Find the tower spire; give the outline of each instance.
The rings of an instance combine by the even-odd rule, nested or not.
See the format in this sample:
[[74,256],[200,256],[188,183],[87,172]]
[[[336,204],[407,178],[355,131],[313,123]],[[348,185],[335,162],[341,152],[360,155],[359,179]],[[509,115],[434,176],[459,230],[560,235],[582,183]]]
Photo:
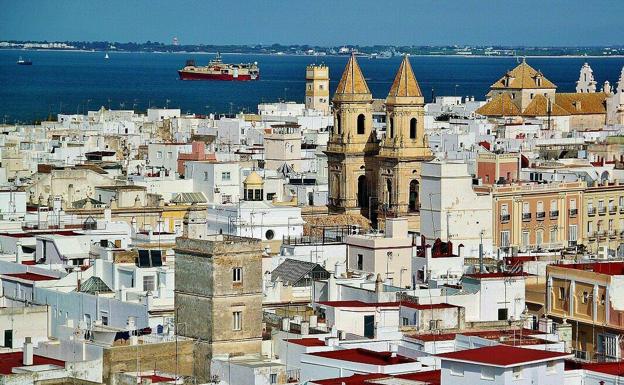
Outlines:
[[361,70],[356,58],[354,54],[352,54],[347,64],[340,80],[334,96],[335,99],[340,99],[346,97],[349,95],[360,95],[371,96],[371,94]]
[[407,55],[405,55],[396,74],[388,96],[388,98],[406,97],[421,97],[423,96],[415,76],[410,62]]

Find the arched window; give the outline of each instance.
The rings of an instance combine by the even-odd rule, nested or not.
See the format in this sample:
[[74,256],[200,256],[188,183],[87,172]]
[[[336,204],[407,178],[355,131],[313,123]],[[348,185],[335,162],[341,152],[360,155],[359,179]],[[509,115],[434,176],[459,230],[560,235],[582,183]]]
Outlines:
[[357,198],[358,202],[358,206],[361,208],[368,207],[368,199],[369,201],[368,192],[368,188],[367,183],[366,176],[362,175],[358,178],[358,194]]
[[389,128],[388,132],[389,138],[393,138],[394,136],[394,120],[391,116],[389,123]]
[[361,134],[360,135],[365,133],[365,117],[363,114],[359,114],[357,120],[357,134]]
[[413,180],[410,182],[409,191],[409,211],[412,212],[418,212],[420,208],[419,195],[419,183],[417,180]]
[[415,118],[411,118],[410,121],[410,138],[412,139],[416,139],[417,133],[417,119]]
[[341,135],[342,134],[341,119],[341,115],[337,113],[336,118],[337,134]]

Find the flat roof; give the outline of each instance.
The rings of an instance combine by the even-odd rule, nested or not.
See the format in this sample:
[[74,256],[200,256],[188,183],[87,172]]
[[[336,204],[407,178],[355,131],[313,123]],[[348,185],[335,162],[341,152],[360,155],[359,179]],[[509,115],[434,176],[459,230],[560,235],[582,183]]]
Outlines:
[[341,308],[352,308],[373,307],[397,307],[401,304],[398,302],[392,302],[372,303],[368,303],[360,301],[354,300],[349,301],[326,301],[318,302],[319,305],[334,307]]
[[445,333],[439,334],[435,333],[419,334],[415,334],[407,335],[408,337],[425,342],[454,340],[458,334],[459,335],[477,337],[493,340],[499,340],[503,337],[514,337],[513,341],[522,341],[532,339],[532,336],[543,334],[543,332],[529,329],[504,329],[500,330],[484,330],[449,333]]
[[[20,352],[0,353],[0,374],[5,375],[11,375],[13,368],[26,366],[23,363],[23,354],[20,350]],[[33,355],[33,365],[54,365],[65,368],[65,362],[60,360],[53,359],[37,355]]]
[[442,309],[449,308],[456,308],[459,306],[448,304],[449,303],[427,304],[422,304],[410,302],[400,302],[400,306],[408,307],[413,309],[422,310]]
[[370,385],[369,380],[373,380],[385,378],[390,378],[390,375],[386,374],[372,373],[374,374],[354,374],[348,377],[343,377],[333,378],[321,380],[317,380],[309,381],[316,384],[323,385]]
[[60,278],[49,276],[43,275],[35,273],[28,272],[26,273],[20,273],[4,274],[1,276],[6,277],[11,277],[25,280],[34,281],[58,280]]
[[320,340],[316,338],[302,338],[300,339],[287,339],[286,342],[292,343],[303,346],[310,347],[322,346],[326,346],[325,342]]
[[589,263],[565,264],[552,265],[558,267],[585,271],[614,276],[615,275],[624,275],[624,262],[593,262]]
[[565,366],[565,370],[573,370],[582,369],[601,373],[610,375],[619,376],[624,376],[624,361],[606,362],[598,362],[588,363],[570,360],[566,360]]
[[522,348],[506,345],[496,345],[447,353],[437,355],[438,358],[445,360],[502,367],[510,367],[530,363],[543,362],[573,357],[573,354],[533,349]]
[[466,274],[465,276],[470,278],[479,279],[490,279],[511,278],[517,278],[529,276],[530,274],[523,272],[514,273],[504,272],[493,272],[489,273],[484,273]]
[[308,353],[310,355],[332,359],[374,365],[378,365],[383,366],[409,363],[417,362],[415,360],[399,355],[393,356],[393,352],[378,352],[360,348],[337,350],[324,352]]

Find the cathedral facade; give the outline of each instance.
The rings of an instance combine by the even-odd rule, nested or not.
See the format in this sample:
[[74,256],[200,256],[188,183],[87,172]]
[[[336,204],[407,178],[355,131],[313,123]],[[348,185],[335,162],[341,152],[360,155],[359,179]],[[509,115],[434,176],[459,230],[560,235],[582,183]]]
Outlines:
[[372,117],[372,96],[355,56],[351,56],[344,71],[333,99],[334,125],[327,147],[329,186],[329,198],[328,205],[330,213],[343,214],[361,214],[375,222],[386,217],[412,217],[411,227],[417,226],[420,203],[419,194],[421,163],[433,159],[424,131],[424,99],[410,63],[406,56],[402,61],[385,102],[386,114],[386,132],[384,137],[373,130]]

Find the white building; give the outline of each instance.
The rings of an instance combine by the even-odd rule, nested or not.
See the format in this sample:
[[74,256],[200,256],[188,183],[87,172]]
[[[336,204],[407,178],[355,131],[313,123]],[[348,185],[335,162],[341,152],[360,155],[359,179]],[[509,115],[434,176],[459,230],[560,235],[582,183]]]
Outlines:
[[[429,240],[434,240],[439,238],[444,241],[451,241],[458,246],[463,243],[462,253],[469,257],[479,257],[479,245],[483,244],[484,255],[492,255],[492,196],[488,193],[478,193],[473,190],[471,176],[468,172],[466,163],[454,161],[434,161],[423,164],[422,171],[421,198],[421,234]],[[427,267],[432,271],[436,267]]]

